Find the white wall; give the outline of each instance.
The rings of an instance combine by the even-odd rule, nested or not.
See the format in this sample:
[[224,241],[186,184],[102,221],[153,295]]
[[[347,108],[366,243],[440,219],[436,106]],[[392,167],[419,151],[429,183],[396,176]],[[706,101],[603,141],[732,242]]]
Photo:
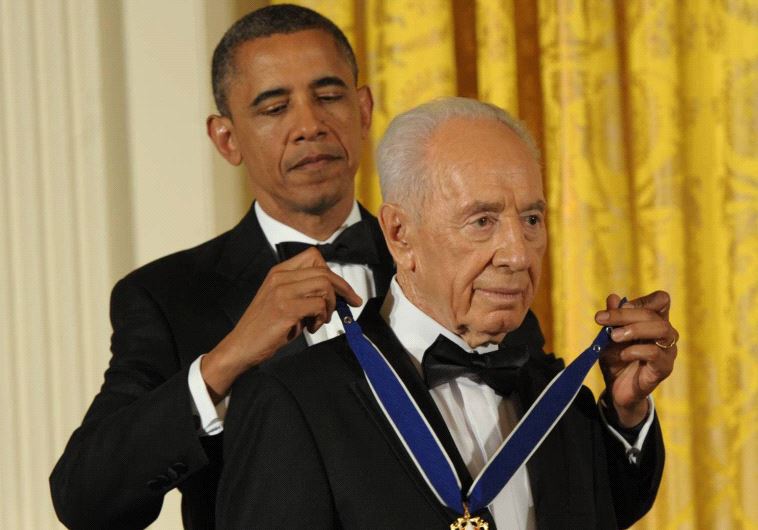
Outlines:
[[[35,529],[58,527],[50,502],[47,478],[64,445],[98,389],[109,358],[108,296],[113,283],[132,268],[172,251],[194,245],[235,224],[249,203],[243,176],[220,159],[205,136],[204,117],[213,110],[209,79],[211,49],[242,7],[233,1],[193,0],[0,0],[0,401],[3,407],[0,423],[0,528]],[[155,528],[180,528],[176,495],[169,499]]]

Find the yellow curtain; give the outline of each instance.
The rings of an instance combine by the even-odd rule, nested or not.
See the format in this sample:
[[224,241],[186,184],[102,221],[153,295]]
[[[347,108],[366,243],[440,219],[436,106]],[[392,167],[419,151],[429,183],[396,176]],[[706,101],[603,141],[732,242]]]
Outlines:
[[[552,349],[569,358],[584,346],[595,332],[592,315],[610,291],[635,296],[660,288],[673,294],[672,320],[681,332],[680,353],[673,375],[654,393],[667,445],[667,462],[662,487],[652,512],[634,527],[641,529],[719,529],[758,528],[758,176],[758,0],[630,0],[626,1],[512,0],[314,0],[302,2],[332,18],[346,30],[358,52],[363,81],[372,87],[376,104],[371,139],[372,148],[393,115],[436,96],[473,95],[500,105],[525,120],[543,148],[550,246],[542,293],[536,307]],[[360,200],[374,211],[381,202],[370,153],[356,182]],[[593,373],[588,384],[599,391],[601,377]]]

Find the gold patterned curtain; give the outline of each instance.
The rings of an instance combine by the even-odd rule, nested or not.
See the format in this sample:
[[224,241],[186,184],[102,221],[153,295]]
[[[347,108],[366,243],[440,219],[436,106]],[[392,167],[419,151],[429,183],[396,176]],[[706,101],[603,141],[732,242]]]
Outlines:
[[[673,375],[654,393],[668,449],[664,480],[654,509],[635,527],[642,529],[719,529],[758,528],[758,144],[758,0],[475,0],[313,0],[300,2],[325,14],[343,27],[357,50],[363,81],[372,87],[376,104],[371,138],[374,145],[394,115],[433,97],[458,94],[478,97],[504,107],[525,120],[543,148],[550,244],[541,292],[535,305],[551,346],[567,358],[588,344],[596,330],[592,317],[610,291],[636,296],[660,287],[673,295],[672,319],[681,332],[680,353]],[[371,155],[367,154],[357,183],[359,199],[373,210],[381,203]],[[589,383],[598,391],[602,379],[595,373]]]

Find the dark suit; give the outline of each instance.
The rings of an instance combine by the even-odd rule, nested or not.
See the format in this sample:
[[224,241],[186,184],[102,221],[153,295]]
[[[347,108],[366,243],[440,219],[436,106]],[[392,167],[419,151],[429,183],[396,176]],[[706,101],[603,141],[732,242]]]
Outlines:
[[[198,356],[211,350],[228,334],[244,312],[276,260],[252,209],[234,229],[197,247],[162,258],[136,270],[117,283],[111,297],[112,357],[103,385],[86,414],[81,426],[74,432],[50,479],[54,507],[61,521],[71,528],[139,528],[147,526],[159,514],[164,494],[176,486],[182,491],[182,515],[186,528],[213,528],[216,488],[221,467],[222,436],[198,437],[187,380],[189,366]],[[383,265],[372,268],[378,293],[385,294],[394,270],[376,219],[361,208],[361,215],[369,224]],[[276,353],[281,356],[306,346],[302,337]]]
[[[447,529],[456,516],[437,501],[425,483],[378,406],[360,368],[344,337],[338,337],[285,359],[276,360],[237,380],[226,420],[225,457],[236,464],[225,468],[219,488],[217,511],[220,528],[406,528]],[[584,387],[568,411],[528,463],[538,527],[543,529],[588,528],[612,528],[629,525],[649,510],[657,490],[663,466],[663,444],[657,420],[646,440],[639,467],[629,464],[618,441],[611,438],[601,421],[592,393]],[[372,300],[358,320],[369,339],[377,345],[405,383],[450,456],[465,489],[472,480],[432,398],[406,352],[378,314],[379,300]],[[525,366],[518,393],[526,409],[563,364],[552,356],[534,350]],[[530,314],[524,324],[539,328],[535,318]],[[480,514],[494,525],[488,510]]]

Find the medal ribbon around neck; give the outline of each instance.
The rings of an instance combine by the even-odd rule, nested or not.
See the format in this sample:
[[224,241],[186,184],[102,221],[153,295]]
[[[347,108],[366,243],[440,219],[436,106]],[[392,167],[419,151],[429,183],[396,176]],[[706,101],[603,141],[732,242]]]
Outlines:
[[[588,372],[611,341],[611,327],[604,327],[589,347],[552,379],[475,479],[465,497],[461,489],[461,484],[453,465],[440,442],[405,386],[387,360],[365,336],[344,300],[338,299],[336,308],[344,327],[347,341],[365,373],[368,383],[380,406],[422,476],[441,503],[459,514],[474,513],[488,506],[505,486],[514,474],[530,457],[566,411],[578,392]],[[624,297],[619,308],[627,301]]]

